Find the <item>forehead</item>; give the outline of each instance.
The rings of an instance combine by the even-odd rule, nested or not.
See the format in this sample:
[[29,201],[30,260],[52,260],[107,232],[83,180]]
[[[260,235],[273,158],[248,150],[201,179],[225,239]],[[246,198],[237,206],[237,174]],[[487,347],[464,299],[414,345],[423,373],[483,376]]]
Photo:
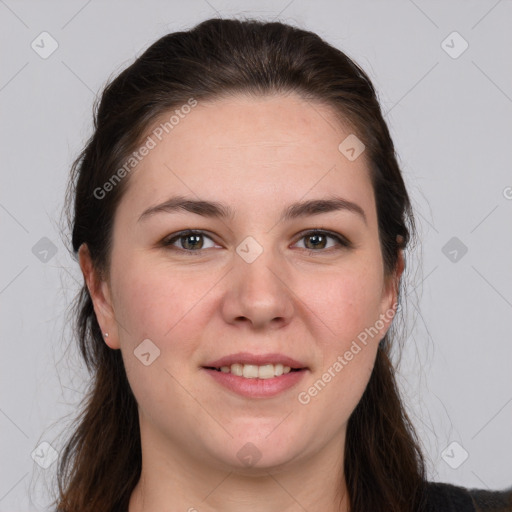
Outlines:
[[145,135],[144,140],[151,140],[152,149],[140,160],[131,176],[125,199],[136,211],[176,193],[208,199],[230,202],[235,209],[244,209],[256,203],[271,208],[273,203],[280,206],[302,198],[307,199],[333,193],[346,196],[350,200],[357,200],[366,209],[373,209],[373,194],[365,152],[351,162],[339,149],[340,144],[354,133],[347,123],[342,123],[331,108],[317,102],[308,101],[292,94],[285,96],[231,96],[197,103],[193,108],[167,112],[155,121]]

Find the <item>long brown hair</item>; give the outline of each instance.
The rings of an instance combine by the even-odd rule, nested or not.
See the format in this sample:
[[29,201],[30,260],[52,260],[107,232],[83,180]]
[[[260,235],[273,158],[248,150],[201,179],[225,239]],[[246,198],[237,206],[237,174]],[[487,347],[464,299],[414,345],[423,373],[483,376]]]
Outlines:
[[[362,69],[342,52],[326,43],[316,34],[281,23],[250,20],[212,19],[201,23],[190,30],[168,34],[157,41],[105,87],[94,116],[94,133],[73,165],[67,199],[73,254],[86,242],[96,269],[108,275],[113,218],[130,176],[125,177],[99,197],[98,191],[123,166],[155,119],[194,98],[198,102],[232,93],[261,94],[296,93],[307,100],[319,101],[327,105],[349,125],[366,147],[376,202],[380,240],[386,277],[396,270],[400,250],[406,248],[415,232],[411,204],[397,161],[393,144],[371,81]],[[103,340],[88,291],[85,284],[75,302],[75,324],[80,352],[91,375],[90,387],[60,458],[57,473],[59,496],[55,503],[59,512],[126,512],[131,494],[141,475],[141,449],[137,405],[127,379],[120,351],[110,349]],[[425,490],[425,464],[418,440],[401,401],[390,356],[390,348],[395,342],[395,323],[380,343],[373,372],[362,398],[348,421],[344,465],[345,475],[352,512],[415,512],[422,510]]]

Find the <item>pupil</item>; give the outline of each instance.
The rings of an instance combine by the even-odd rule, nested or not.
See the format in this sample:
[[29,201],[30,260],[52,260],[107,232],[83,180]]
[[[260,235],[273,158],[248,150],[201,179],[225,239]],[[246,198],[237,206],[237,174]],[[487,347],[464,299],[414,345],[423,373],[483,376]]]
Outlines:
[[[191,235],[187,235],[184,237],[186,242],[185,243],[186,248],[197,248],[196,244],[195,246],[194,243],[193,241],[192,244],[187,243],[192,239],[194,239],[196,243],[199,241],[200,241],[200,236],[202,235],[193,234]],[[189,246],[192,245],[191,247],[186,247]]]
[[[313,239],[317,239],[317,242],[319,238],[324,238],[323,235],[319,235],[317,234],[315,235],[311,235],[307,238],[310,240]],[[323,244],[318,244],[314,243],[314,248],[320,247],[318,246]]]

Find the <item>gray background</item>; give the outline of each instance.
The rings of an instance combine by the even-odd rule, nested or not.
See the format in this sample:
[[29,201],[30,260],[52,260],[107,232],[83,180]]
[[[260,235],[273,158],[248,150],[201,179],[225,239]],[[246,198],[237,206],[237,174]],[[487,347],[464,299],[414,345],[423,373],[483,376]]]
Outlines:
[[[33,460],[50,462],[52,453],[44,441],[59,452],[61,431],[68,425],[85,388],[86,374],[73,347],[68,349],[70,337],[66,321],[67,308],[81,282],[80,271],[62,243],[60,216],[69,166],[90,134],[92,102],[110,75],[119,72],[157,38],[170,31],[186,29],[209,17],[252,16],[268,20],[275,18],[314,31],[358,61],[374,81],[393,136],[416,211],[422,244],[410,258],[408,307],[409,331],[401,366],[400,383],[427,456],[430,479],[487,489],[512,486],[512,350],[510,321],[512,317],[512,175],[510,163],[512,139],[512,1],[304,1],[300,0],[229,2],[220,0],[174,1],[28,1],[0,0],[1,64],[0,68],[1,154],[0,224],[2,232],[0,287],[1,314],[0,405],[0,511],[45,510],[56,464],[45,469]],[[50,49],[50,39],[40,40],[45,30],[58,42],[58,49],[45,60],[31,47],[31,43]],[[465,41],[470,45],[460,56]]]

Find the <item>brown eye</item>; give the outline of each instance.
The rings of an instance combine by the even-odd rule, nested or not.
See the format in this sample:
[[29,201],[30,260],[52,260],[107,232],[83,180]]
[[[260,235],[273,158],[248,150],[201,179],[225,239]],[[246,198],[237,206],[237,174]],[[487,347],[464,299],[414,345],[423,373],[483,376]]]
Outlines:
[[325,248],[327,241],[327,236],[323,234],[316,233],[314,234],[308,235],[304,237],[306,242],[305,244],[307,249],[321,249]]
[[[322,249],[333,249],[344,247],[350,247],[351,244],[345,238],[340,235],[322,230],[314,230],[302,234],[301,240],[304,240],[305,249],[310,253],[319,252],[328,252]],[[328,246],[328,239],[334,240],[334,243]]]
[[180,237],[179,236],[179,240],[182,240],[182,248],[187,249],[201,249],[203,245],[202,235],[194,234],[190,234],[192,235],[184,235]]
[[[205,239],[212,241],[210,248],[214,246],[213,240],[201,231],[188,230],[169,236],[162,242],[163,246],[179,250],[190,253],[199,251],[209,247],[205,247]],[[178,245],[175,245],[177,241]]]

